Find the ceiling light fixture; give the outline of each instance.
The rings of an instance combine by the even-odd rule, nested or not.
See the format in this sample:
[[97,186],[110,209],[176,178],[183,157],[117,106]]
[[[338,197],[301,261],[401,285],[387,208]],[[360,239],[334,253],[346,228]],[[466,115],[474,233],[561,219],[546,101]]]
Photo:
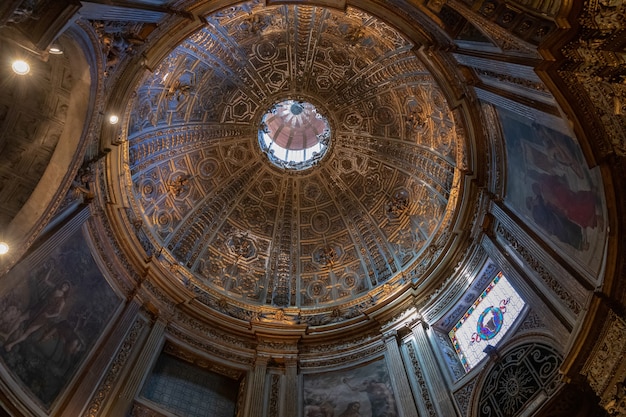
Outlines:
[[8,253],[9,249],[9,245],[8,244],[4,242],[0,242],[0,255],[4,255],[4,254]]
[[119,121],[119,117],[116,115],[110,115],[108,121],[109,119],[109,123],[114,125],[118,123]]
[[61,48],[58,44],[53,44],[49,47],[48,51],[50,54],[57,55],[63,54],[63,50]]
[[30,71],[30,66],[26,61],[22,60],[15,60],[12,64],[12,69],[16,74],[21,75],[25,75],[29,73]]

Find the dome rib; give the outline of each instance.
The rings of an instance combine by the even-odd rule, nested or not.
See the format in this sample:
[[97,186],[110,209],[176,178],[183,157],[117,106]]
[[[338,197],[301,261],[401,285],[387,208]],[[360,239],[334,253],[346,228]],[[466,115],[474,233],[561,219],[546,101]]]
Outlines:
[[[255,307],[314,309],[336,308],[380,291],[379,286],[390,283],[392,288],[417,261],[434,238],[445,233],[442,221],[457,204],[448,205],[456,168],[455,158],[459,142],[452,114],[432,75],[427,72],[412,44],[391,27],[367,13],[350,7],[346,12],[310,6],[286,5],[275,7],[252,5],[233,9],[232,14],[208,16],[209,25],[180,45],[137,87],[138,95],[132,106],[129,145],[135,211],[143,213],[143,231],[156,247],[165,247],[166,257],[183,266],[182,272],[193,291],[204,291]],[[331,134],[325,156],[306,168],[272,164],[259,140],[264,114],[287,100],[313,104],[327,119]],[[280,139],[288,146],[295,133]]]

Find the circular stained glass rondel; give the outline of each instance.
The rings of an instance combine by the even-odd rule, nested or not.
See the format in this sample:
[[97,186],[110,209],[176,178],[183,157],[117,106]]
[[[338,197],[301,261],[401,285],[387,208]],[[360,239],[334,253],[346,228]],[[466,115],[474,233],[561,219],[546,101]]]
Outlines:
[[325,155],[330,143],[330,127],[328,121],[317,109],[313,104],[304,101],[290,100],[284,100],[272,106],[262,118],[258,135],[260,147],[272,163],[284,169],[302,170],[312,167]]
[[503,313],[501,309],[497,307],[491,306],[483,311],[478,319],[477,328],[477,333],[480,338],[484,340],[489,340],[495,337],[502,328],[503,320]]

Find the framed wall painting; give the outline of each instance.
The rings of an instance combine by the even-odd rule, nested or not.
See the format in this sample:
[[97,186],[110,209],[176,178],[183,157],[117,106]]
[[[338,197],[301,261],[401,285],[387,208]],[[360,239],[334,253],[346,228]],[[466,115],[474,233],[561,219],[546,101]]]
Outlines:
[[328,416],[347,417],[375,417],[379,416],[398,417],[396,402],[385,360],[381,359],[356,368],[316,374],[305,374],[303,380],[303,417],[324,417]]
[[500,108],[498,112],[505,144],[507,173],[505,204],[552,246],[556,251],[589,274],[595,276],[601,267],[606,237],[606,209],[603,195],[601,179],[598,169],[589,169],[576,139]]
[[50,410],[55,401],[69,384],[121,305],[121,300],[104,277],[92,255],[81,225],[84,218],[78,217],[52,236],[31,254],[19,263],[2,278],[6,283],[0,287],[0,360],[5,370],[43,409]]

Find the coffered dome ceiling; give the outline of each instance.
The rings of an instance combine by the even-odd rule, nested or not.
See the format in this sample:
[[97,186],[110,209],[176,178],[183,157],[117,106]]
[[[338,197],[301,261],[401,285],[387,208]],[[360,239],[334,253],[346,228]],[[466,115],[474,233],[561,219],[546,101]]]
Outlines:
[[[349,7],[346,11],[289,5],[269,7],[251,2],[207,16],[207,25],[180,44],[140,83],[129,109],[127,140],[130,179],[127,191],[135,216],[141,220],[136,235],[162,259],[179,268],[182,282],[197,294],[254,308],[265,307],[317,309],[371,301],[376,294],[392,293],[406,282],[427,279],[423,272],[439,258],[459,210],[457,198],[467,151],[459,114],[452,111],[432,74],[419,58],[418,47],[394,28],[361,10]],[[328,152],[302,167],[294,162],[272,163],[261,146],[259,130],[273,130],[285,148],[296,150],[320,135],[319,116],[306,114],[312,107],[329,122]],[[269,127],[262,117],[271,109],[285,117]],[[290,99],[297,106],[276,110],[275,105]]]

